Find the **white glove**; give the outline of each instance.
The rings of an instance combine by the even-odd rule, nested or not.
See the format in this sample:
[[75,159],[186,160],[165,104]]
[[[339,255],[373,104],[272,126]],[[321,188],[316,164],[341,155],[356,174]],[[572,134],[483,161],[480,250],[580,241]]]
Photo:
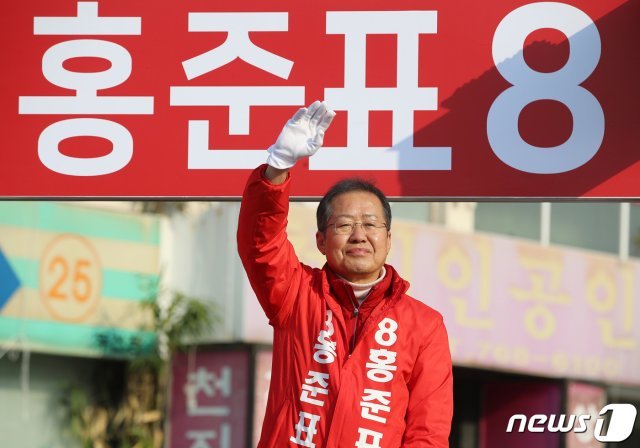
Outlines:
[[289,121],[288,120],[275,143],[268,148],[267,164],[277,169],[290,169],[301,158],[311,156],[322,146],[324,135],[335,115],[334,111],[327,109],[325,102],[316,101],[307,108],[300,108]]

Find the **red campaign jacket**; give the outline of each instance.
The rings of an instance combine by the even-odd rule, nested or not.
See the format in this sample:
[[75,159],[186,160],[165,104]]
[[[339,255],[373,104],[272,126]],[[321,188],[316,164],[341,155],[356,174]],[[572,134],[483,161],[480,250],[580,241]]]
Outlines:
[[386,278],[372,289],[356,322],[350,288],[326,267],[322,269],[312,268],[299,261],[286,235],[290,178],[280,185],[272,185],[264,176],[264,164],[251,174],[243,194],[237,236],[239,254],[253,289],[274,330],[272,375],[267,407],[259,447],[297,447],[337,448],[342,447],[383,448],[447,447],[453,408],[451,361],[447,335],[442,317],[438,312],[406,294],[409,285],[388,264]]

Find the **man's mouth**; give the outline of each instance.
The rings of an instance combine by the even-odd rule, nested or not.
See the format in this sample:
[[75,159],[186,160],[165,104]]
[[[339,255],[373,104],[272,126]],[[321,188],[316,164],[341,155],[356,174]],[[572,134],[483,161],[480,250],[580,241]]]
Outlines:
[[371,251],[365,248],[351,248],[346,251],[346,254],[354,256],[357,256],[368,255]]

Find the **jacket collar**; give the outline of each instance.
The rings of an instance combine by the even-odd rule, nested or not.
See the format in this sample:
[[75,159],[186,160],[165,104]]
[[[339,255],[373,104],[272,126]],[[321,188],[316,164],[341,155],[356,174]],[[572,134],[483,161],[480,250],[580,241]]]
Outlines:
[[[388,302],[385,307],[394,305],[408,289],[409,283],[400,277],[392,266],[385,264],[386,274],[384,279],[380,282],[374,285],[364,301],[358,308],[363,311],[374,309],[385,298]],[[337,301],[342,308],[353,311],[358,302],[354,295],[352,287],[346,282],[335,274],[326,263],[322,268],[326,276],[325,293],[336,298]]]

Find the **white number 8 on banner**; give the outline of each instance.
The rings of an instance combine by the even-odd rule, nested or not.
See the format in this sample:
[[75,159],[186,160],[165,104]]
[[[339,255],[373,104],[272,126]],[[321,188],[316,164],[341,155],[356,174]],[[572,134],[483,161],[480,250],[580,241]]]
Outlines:
[[[498,26],[494,35],[492,52],[495,65],[502,76],[512,85],[498,96],[489,110],[487,121],[487,134],[492,150],[506,164],[521,171],[539,174],[554,174],[573,170],[588,162],[599,150],[604,134],[604,114],[600,104],[593,94],[579,85],[589,77],[599,63],[601,46],[599,33],[594,22],[584,12],[570,5],[550,2],[542,2],[522,6],[506,16]],[[518,119],[523,108],[532,102],[545,99],[557,101],[565,105],[573,115],[573,130],[567,141],[553,148],[541,148],[528,144],[521,136],[518,129]],[[525,38],[532,32],[543,28],[552,28],[564,33],[569,41],[570,51],[566,64],[557,71],[549,73],[538,72],[530,68],[523,57]]]

